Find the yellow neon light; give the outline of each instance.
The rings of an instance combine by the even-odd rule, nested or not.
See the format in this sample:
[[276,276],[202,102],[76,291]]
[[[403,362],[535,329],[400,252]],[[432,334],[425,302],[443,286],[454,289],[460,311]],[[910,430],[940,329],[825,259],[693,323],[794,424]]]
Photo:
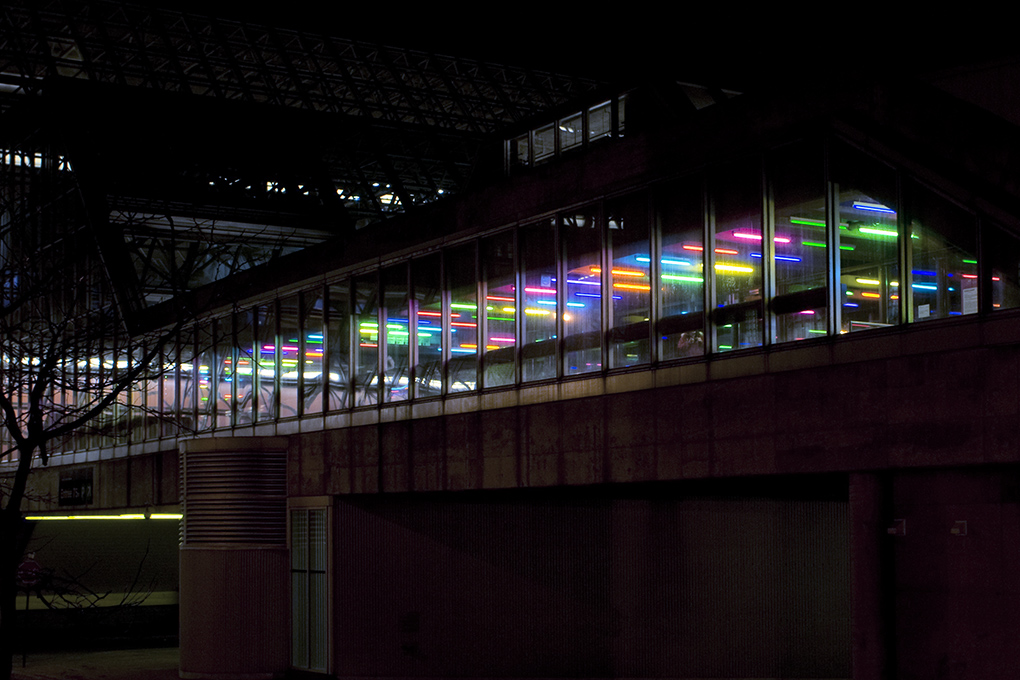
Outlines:
[[38,521],[69,520],[121,520],[168,519],[179,520],[183,518],[183,515],[179,513],[153,513],[147,516],[143,514],[96,515],[55,515],[27,516],[25,520]]
[[754,269],[750,267],[741,266],[724,264],[716,264],[715,269],[719,271],[723,271],[743,273],[753,273]]
[[613,286],[615,288],[636,290],[647,291],[651,290],[649,285],[632,284],[614,283]]

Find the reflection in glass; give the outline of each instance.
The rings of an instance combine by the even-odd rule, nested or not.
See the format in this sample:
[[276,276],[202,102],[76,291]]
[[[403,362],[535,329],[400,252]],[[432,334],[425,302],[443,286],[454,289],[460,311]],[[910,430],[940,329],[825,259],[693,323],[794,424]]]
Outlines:
[[661,249],[658,287],[660,316],[656,334],[661,343],[659,357],[664,360],[700,356],[704,355],[704,233],[703,185],[700,180],[688,179],[665,186],[657,195],[657,218],[661,236]]
[[447,318],[450,341],[450,355],[448,373],[448,391],[452,393],[477,389],[479,327],[475,244],[471,243],[448,251],[446,258],[446,273],[451,302]]
[[310,324],[317,318],[321,324],[323,301],[318,290],[305,296],[306,313],[305,342],[306,373],[305,378],[306,389],[305,408],[314,408],[323,389],[323,377],[315,375],[317,371],[322,371],[323,363],[328,356],[328,370],[325,378],[328,391],[325,396],[323,408],[332,411],[349,407],[351,351],[351,301],[350,280],[328,285],[328,305],[325,337]]
[[299,394],[303,364],[302,359],[302,342],[300,322],[301,310],[301,302],[298,293],[279,299],[279,416],[284,419],[301,415]]
[[443,367],[443,340],[444,334],[442,300],[441,266],[439,253],[413,261],[411,270],[413,286],[415,316],[417,321],[415,330],[416,346],[412,349],[416,350],[414,381],[416,397],[438,396],[442,394]]
[[[565,359],[564,375],[572,375],[602,370],[601,322],[602,318],[602,292],[601,227],[596,206],[590,206],[561,216],[561,231],[566,267],[566,298],[562,309]],[[612,284],[624,291],[639,292],[643,284],[632,282],[629,276],[620,276],[621,282]],[[527,306],[525,312],[531,316],[531,306]],[[535,303],[544,301],[536,298]]]
[[714,269],[715,305],[714,314],[716,341],[715,349],[721,352],[762,345],[762,266],[761,257],[762,231],[760,170],[756,164],[749,162],[727,168],[716,176],[713,183],[715,220],[714,239]]
[[409,399],[410,339],[407,264],[403,263],[389,268],[383,271],[383,288],[381,317],[386,326],[381,336],[384,340],[382,347],[381,359],[384,372],[382,397],[384,402],[400,401]]
[[919,185],[911,183],[909,187],[908,250],[910,293],[914,321],[978,313],[977,249],[977,227],[975,218],[950,202]]
[[515,353],[517,332],[516,327],[515,301],[516,287],[514,257],[514,233],[508,232],[483,240],[482,245],[482,255],[481,262],[485,294],[484,334],[484,351],[483,358],[485,387],[494,387],[514,384],[516,380],[516,368]]
[[255,399],[256,358],[253,353],[254,341],[254,310],[248,309],[234,314],[234,339],[233,348],[234,368],[233,425],[247,425],[253,423],[253,408]]
[[[611,280],[612,290],[611,301],[612,319],[609,337],[610,369],[645,364],[650,361],[650,335],[651,265],[647,198],[644,193],[633,196],[606,203],[606,217],[612,254]],[[567,304],[569,312],[570,300]]]
[[255,363],[253,367],[255,384],[257,389],[254,406],[256,422],[267,422],[279,416],[276,403],[277,391],[278,362],[281,355],[279,344],[276,337],[276,312],[275,305],[271,303],[257,307],[257,320],[255,345],[252,352]]
[[378,293],[377,275],[370,274],[354,279],[354,289],[352,321],[357,324],[353,351],[355,406],[364,406],[378,403],[379,399],[378,393],[380,381],[378,380],[379,340]]
[[231,420],[232,407],[234,399],[234,354],[231,317],[215,320],[213,328],[215,334],[212,358],[215,362],[211,367],[213,374],[213,386],[215,402],[215,429],[226,429],[232,425]]
[[775,320],[775,342],[786,342],[827,335],[827,251],[828,253],[822,152],[819,144],[798,144],[775,151],[768,160],[774,211],[773,253],[776,297],[769,305]]
[[840,286],[838,292],[843,301],[841,308],[841,332],[851,332],[896,324],[899,320],[899,275],[896,179],[891,169],[845,146],[833,145],[833,173],[838,189],[836,212],[840,261]]
[[[523,292],[521,296],[523,333],[522,362],[523,380],[528,381],[556,377],[556,319],[557,299],[554,243],[555,220],[551,219],[521,229],[521,250],[523,274]],[[508,303],[502,307],[495,305],[502,315],[509,315],[516,309]]]
[[565,151],[580,146],[584,140],[583,119],[583,113],[579,112],[560,120],[559,124],[560,146],[561,151]]
[[991,309],[1010,309],[1020,307],[1020,238],[996,226],[987,225],[984,232],[984,251],[988,259],[985,276],[990,276],[991,302]]

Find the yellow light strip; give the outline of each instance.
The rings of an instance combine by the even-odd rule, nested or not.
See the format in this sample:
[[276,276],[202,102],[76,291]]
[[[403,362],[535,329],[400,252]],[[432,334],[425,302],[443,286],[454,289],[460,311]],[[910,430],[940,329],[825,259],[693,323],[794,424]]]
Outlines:
[[55,515],[27,516],[25,520],[36,521],[69,520],[133,520],[156,519],[170,519],[179,520],[183,518],[183,515],[179,513],[153,513],[147,516],[143,514],[95,515]]

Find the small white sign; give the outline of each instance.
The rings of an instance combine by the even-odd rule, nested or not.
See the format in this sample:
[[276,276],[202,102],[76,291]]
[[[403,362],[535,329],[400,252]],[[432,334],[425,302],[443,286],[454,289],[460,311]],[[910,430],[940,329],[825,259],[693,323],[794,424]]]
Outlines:
[[916,318],[921,319],[929,317],[930,313],[930,305],[928,304],[918,305],[918,308]]

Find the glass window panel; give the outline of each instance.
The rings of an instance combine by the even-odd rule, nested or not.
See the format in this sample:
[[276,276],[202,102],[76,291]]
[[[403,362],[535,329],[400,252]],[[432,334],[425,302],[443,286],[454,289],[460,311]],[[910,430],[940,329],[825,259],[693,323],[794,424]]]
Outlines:
[[892,169],[844,145],[833,145],[833,176],[838,188],[837,212],[840,264],[841,332],[850,332],[897,324],[899,319],[899,272],[896,179]]
[[516,289],[513,233],[507,232],[482,241],[482,254],[481,263],[485,286],[484,345],[484,384],[487,388],[515,384],[516,369],[515,350],[517,340],[515,302]]
[[910,209],[907,222],[909,226],[909,275],[914,321],[920,321],[974,313],[978,312],[977,233],[976,218],[952,203],[919,185],[911,183],[908,187]]
[[300,323],[301,302],[298,293],[282,298],[279,302],[279,391],[279,417],[284,418],[295,417],[301,414],[299,392],[301,379],[304,366],[303,362],[302,339]]
[[593,140],[610,136],[612,129],[612,101],[606,101],[589,108],[588,114],[589,120],[589,140]]
[[510,141],[511,166],[525,166],[529,165],[530,161],[528,145],[529,145],[528,135],[523,135]]
[[[608,233],[612,248],[612,324],[609,337],[609,349],[610,367],[614,368],[644,364],[650,362],[650,336],[651,264],[648,219],[648,199],[644,193],[607,203],[606,214]],[[572,300],[568,299],[566,312],[570,313]]]
[[[565,290],[567,295],[562,309],[563,319],[565,358],[565,376],[602,370],[602,322],[602,250],[601,227],[596,206],[590,206],[562,216],[562,238],[567,272]],[[535,305],[529,304],[525,310],[526,314],[531,314]],[[629,286],[629,282],[614,285]]]
[[378,362],[379,354],[378,287],[376,274],[370,274],[355,279],[354,286],[353,309],[352,320],[357,323],[356,344],[354,348],[354,360],[355,374],[354,388],[356,396],[355,406],[364,406],[378,403],[379,397]]
[[255,386],[257,371],[257,355],[254,349],[255,344],[254,309],[234,313],[234,358],[235,362],[234,379],[234,398],[233,421],[234,425],[247,425],[253,422],[256,397]]
[[214,428],[217,415],[219,396],[219,378],[222,370],[216,356],[215,321],[207,321],[198,325],[196,332],[196,356],[195,363],[197,395],[197,416],[196,427],[197,431],[207,431]]
[[[302,292],[300,298],[302,327],[301,334],[299,369],[300,373],[298,406],[300,415],[308,415],[322,413],[324,406],[324,382],[323,367],[326,337],[324,332],[323,317],[324,303],[323,288],[320,286],[314,289]],[[344,354],[349,343],[344,341]],[[340,408],[344,405],[341,399]]]
[[701,180],[683,180],[668,185],[656,194],[656,212],[660,233],[661,250],[659,275],[660,315],[656,333],[660,343],[660,358],[665,360],[703,355],[705,350],[704,335],[704,278],[703,274],[704,228],[703,188]]
[[479,321],[478,312],[476,263],[476,245],[472,243],[448,251],[446,257],[447,286],[450,291],[451,300],[448,319],[450,338],[450,357],[448,371],[448,392],[475,390],[477,386]]
[[714,241],[714,275],[715,295],[713,312],[716,338],[715,350],[722,352],[762,345],[762,264],[761,260],[762,226],[761,206],[762,202],[760,171],[757,164],[749,162],[726,168],[717,174],[712,183],[715,218]]
[[580,146],[584,140],[583,121],[583,113],[579,112],[560,120],[559,124],[560,146],[561,151],[565,151],[572,148]]
[[[329,410],[345,409],[352,404],[349,397],[351,369],[351,297],[350,282],[346,280],[328,287],[328,330],[327,335],[329,364],[327,406]],[[306,364],[312,370],[321,369],[323,358],[322,354],[323,338],[311,332],[306,320]],[[307,314],[306,319],[319,318],[321,323],[322,300],[320,292],[308,292],[306,296]],[[322,388],[321,381],[314,386],[308,384],[306,374],[306,408],[315,403]],[[358,358],[363,359],[360,351],[372,348],[360,348],[360,337],[371,338],[374,334],[374,325],[371,334],[362,335],[358,332]],[[310,366],[307,361],[313,361]]]
[[795,145],[778,150],[769,156],[769,170],[774,210],[774,264],[776,297],[770,304],[775,321],[775,342],[785,342],[823,336],[827,333],[827,238],[822,148],[818,143]]
[[281,355],[276,331],[277,319],[275,304],[259,306],[257,313],[256,337],[252,354],[254,377],[257,388],[257,397],[254,404],[256,422],[266,422],[276,417],[277,377],[279,373],[278,362]]
[[384,342],[382,360],[384,369],[383,400],[387,402],[406,400],[409,396],[410,339],[408,277],[407,264],[403,263],[383,270],[383,302],[382,317],[385,323]]
[[991,277],[991,309],[1010,309],[1020,307],[1020,238],[1000,228],[989,226],[984,231],[984,250],[988,261],[985,269]]
[[533,154],[536,162],[551,158],[555,153],[556,126],[551,124],[534,131],[533,136],[534,141],[533,146]]
[[215,335],[215,344],[213,356],[216,363],[213,368],[214,374],[214,388],[216,392],[215,419],[214,428],[219,429],[225,429],[231,427],[231,415],[233,402],[234,362],[234,355],[231,318],[227,317],[215,321],[214,329]]
[[416,328],[416,352],[414,380],[416,397],[438,396],[442,394],[443,362],[443,345],[444,331],[442,301],[441,266],[439,253],[431,256],[412,262],[412,279],[417,323]]
[[194,350],[194,333],[189,330],[180,334],[181,342],[180,352],[179,375],[180,424],[182,432],[194,432],[196,427],[195,417],[197,386],[196,378],[197,374],[197,361]]
[[[523,314],[521,318],[523,323],[522,364],[523,380],[528,381],[556,377],[556,320],[557,300],[554,244],[555,220],[530,225],[521,230],[522,245],[523,291],[520,297]],[[516,309],[508,303],[500,313],[507,314]]]
[[176,338],[163,344],[162,353],[162,397],[161,401],[162,415],[162,435],[167,436],[177,436],[182,430],[182,410],[181,395],[178,388],[180,381],[179,370],[181,351]]

